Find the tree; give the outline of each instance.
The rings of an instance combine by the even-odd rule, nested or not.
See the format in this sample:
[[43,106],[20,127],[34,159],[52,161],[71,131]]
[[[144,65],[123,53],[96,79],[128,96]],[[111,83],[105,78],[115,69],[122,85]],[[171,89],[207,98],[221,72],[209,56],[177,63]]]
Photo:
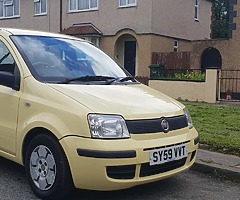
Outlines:
[[215,0],[213,4],[212,23],[212,38],[228,38],[229,22],[229,0]]

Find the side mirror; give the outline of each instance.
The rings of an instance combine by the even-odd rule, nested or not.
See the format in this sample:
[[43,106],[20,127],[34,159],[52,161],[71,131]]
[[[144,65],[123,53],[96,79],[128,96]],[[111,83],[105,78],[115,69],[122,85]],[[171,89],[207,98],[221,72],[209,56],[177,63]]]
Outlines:
[[18,90],[20,89],[16,87],[15,82],[15,75],[9,72],[1,71],[0,72],[0,85],[2,85],[12,88],[16,90]]

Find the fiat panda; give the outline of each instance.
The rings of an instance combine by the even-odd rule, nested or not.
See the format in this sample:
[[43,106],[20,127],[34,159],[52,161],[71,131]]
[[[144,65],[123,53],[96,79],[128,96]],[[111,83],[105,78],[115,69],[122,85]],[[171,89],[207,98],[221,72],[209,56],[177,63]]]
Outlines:
[[173,99],[140,83],[125,70],[100,50],[88,42],[81,39],[59,34],[13,29],[0,29],[0,156],[25,166],[27,178],[34,193],[39,197],[45,199],[58,199],[66,197],[74,188],[107,191],[123,189],[163,179],[175,175],[188,169],[192,166],[195,160],[199,141],[197,132],[192,123],[190,115],[185,106]]

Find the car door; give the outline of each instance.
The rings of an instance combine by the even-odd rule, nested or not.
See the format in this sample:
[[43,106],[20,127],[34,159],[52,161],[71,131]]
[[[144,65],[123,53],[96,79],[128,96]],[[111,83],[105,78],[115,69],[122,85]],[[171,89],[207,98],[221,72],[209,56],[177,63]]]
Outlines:
[[[3,42],[0,38],[0,74],[6,75],[7,74],[10,78],[14,77],[14,83],[11,87],[1,75],[2,79],[0,82],[0,152],[2,153],[6,152],[6,153],[14,155],[16,152],[16,134],[18,114],[18,106],[21,93],[19,90],[20,84],[20,77],[19,70],[14,59],[12,55],[13,51],[10,52],[8,43],[5,41]],[[19,86],[15,87],[15,82]]]

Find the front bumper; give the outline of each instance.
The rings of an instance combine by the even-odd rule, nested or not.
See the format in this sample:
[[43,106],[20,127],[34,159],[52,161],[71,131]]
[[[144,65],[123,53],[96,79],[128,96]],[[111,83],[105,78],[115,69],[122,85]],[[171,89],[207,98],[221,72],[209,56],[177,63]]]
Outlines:
[[[62,139],[60,142],[63,147],[69,162],[70,167],[74,183],[76,188],[105,191],[123,189],[163,179],[174,175],[190,168],[196,159],[196,151],[198,148],[198,132],[193,127],[192,129],[184,128],[184,129],[173,131],[166,137],[157,137],[158,133],[144,135],[132,135],[131,139],[111,140],[103,140],[70,136]],[[168,146],[172,146],[178,144],[184,144],[188,144],[188,156],[182,159],[173,161],[158,165],[150,166],[149,163],[149,151],[156,148]]]

